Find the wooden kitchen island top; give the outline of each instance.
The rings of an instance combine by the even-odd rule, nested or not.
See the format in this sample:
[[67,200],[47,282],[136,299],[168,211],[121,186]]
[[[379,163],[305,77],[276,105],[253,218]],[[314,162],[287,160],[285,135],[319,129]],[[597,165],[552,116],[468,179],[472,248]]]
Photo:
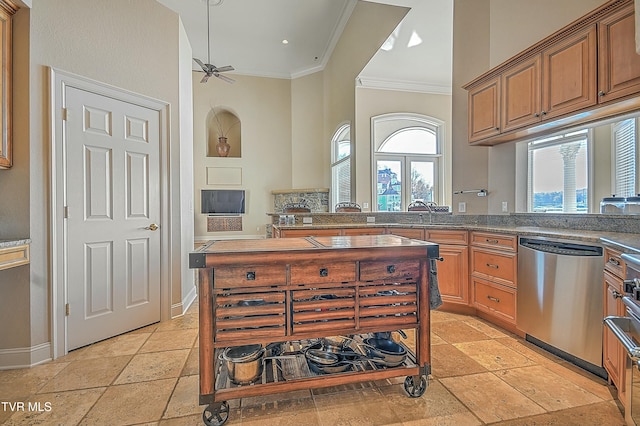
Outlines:
[[[419,397],[426,389],[430,372],[429,284],[432,259],[440,257],[438,244],[391,235],[365,235],[359,236],[312,237],[299,238],[213,241],[205,244],[190,254],[190,268],[198,269],[200,386],[200,404],[208,404],[204,416],[214,420],[208,424],[222,424],[229,415],[226,400],[317,387],[333,386],[356,382],[406,376],[405,389],[410,396]],[[310,372],[304,353],[293,358],[282,359],[267,357],[262,360],[263,372],[250,384],[235,383],[221,354],[230,347],[253,345],[287,350],[318,344],[326,336],[352,336],[353,348],[362,359],[346,371],[328,374]],[[363,342],[375,333],[414,329],[415,341],[407,347],[407,358],[399,365],[388,366],[368,357]]]

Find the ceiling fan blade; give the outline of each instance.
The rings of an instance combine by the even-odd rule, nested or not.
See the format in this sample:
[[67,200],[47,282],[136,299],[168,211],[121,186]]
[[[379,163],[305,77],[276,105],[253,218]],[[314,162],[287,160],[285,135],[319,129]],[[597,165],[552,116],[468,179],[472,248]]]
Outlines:
[[218,78],[219,78],[228,83],[232,83],[231,84],[235,83],[235,80],[232,79],[224,75],[217,73],[213,74]]
[[196,58],[193,58],[194,61],[204,70],[206,70],[205,64],[203,62]]
[[206,83],[211,75],[212,74],[206,73],[201,80],[200,83]]
[[233,71],[234,69],[234,67],[229,65],[228,66],[224,66],[216,69],[218,72],[222,72]]

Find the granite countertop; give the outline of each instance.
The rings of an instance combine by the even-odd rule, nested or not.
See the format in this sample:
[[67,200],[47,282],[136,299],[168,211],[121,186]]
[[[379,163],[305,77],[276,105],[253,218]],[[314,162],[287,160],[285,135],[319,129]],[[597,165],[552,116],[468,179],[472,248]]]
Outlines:
[[26,245],[30,244],[32,239],[26,238],[22,239],[0,239],[0,249],[8,248],[17,246]]
[[362,228],[381,227],[392,228],[399,227],[404,228],[427,229],[459,229],[472,231],[495,232],[525,236],[533,236],[576,240],[593,243],[600,243],[612,246],[623,251],[632,251],[640,253],[640,234],[599,231],[565,229],[561,228],[550,228],[518,226],[505,226],[466,224],[412,224],[378,223],[361,224],[343,223],[344,224],[310,225],[272,225],[280,229],[314,229],[351,228]]

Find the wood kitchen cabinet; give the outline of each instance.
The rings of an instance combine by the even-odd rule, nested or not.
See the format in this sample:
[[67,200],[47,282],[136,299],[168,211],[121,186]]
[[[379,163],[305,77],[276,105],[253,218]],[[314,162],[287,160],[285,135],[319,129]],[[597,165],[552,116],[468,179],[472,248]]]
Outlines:
[[425,240],[439,244],[440,256],[444,261],[438,263],[437,267],[438,277],[438,284],[443,302],[451,307],[451,305],[458,306],[470,306],[471,302],[470,298],[468,264],[469,260],[468,237],[468,231],[464,230],[426,230]]
[[[469,144],[489,145],[527,138],[538,134],[543,135],[636,110],[640,107],[640,100],[637,96],[640,92],[640,57],[635,52],[634,6],[632,0],[612,0],[523,51],[464,86],[468,91],[468,106]],[[613,103],[624,99],[628,101],[622,103]]]
[[3,64],[0,68],[0,120],[1,124],[0,145],[0,169],[12,167],[12,113],[11,109],[12,87],[12,33],[11,16],[17,11],[17,7],[11,3],[3,0],[0,0],[0,60]]
[[629,4],[624,8],[602,20],[598,24],[598,42],[599,48],[598,52],[599,74],[599,103],[607,103],[627,96],[640,94],[640,55],[636,54],[634,39],[635,29],[633,4]]
[[517,314],[516,310],[517,302],[517,235],[512,235],[471,231],[471,281],[473,297],[473,302],[477,310],[478,316],[485,318],[509,330],[517,333],[516,322]]
[[[605,248],[605,260],[603,286],[604,291],[603,316],[626,316],[625,307],[622,301],[623,291],[624,263],[620,256],[622,252],[609,248]],[[608,327],[604,327],[603,342],[603,365],[609,376],[609,381],[617,388],[619,401],[624,404],[626,400],[625,396],[626,386],[625,368],[626,362],[626,351],[620,342]]]
[[473,142],[500,134],[500,113],[501,83],[500,78],[496,77],[479,86],[469,90],[468,97],[469,118],[468,122],[469,136],[469,142]]

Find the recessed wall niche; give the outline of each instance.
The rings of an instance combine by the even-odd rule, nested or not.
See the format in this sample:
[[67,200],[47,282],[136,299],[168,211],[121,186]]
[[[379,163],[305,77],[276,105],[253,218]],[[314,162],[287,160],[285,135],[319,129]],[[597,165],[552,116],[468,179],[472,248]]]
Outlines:
[[209,112],[206,119],[207,139],[207,157],[241,157],[241,122],[238,116],[228,109],[218,107],[214,107]]

